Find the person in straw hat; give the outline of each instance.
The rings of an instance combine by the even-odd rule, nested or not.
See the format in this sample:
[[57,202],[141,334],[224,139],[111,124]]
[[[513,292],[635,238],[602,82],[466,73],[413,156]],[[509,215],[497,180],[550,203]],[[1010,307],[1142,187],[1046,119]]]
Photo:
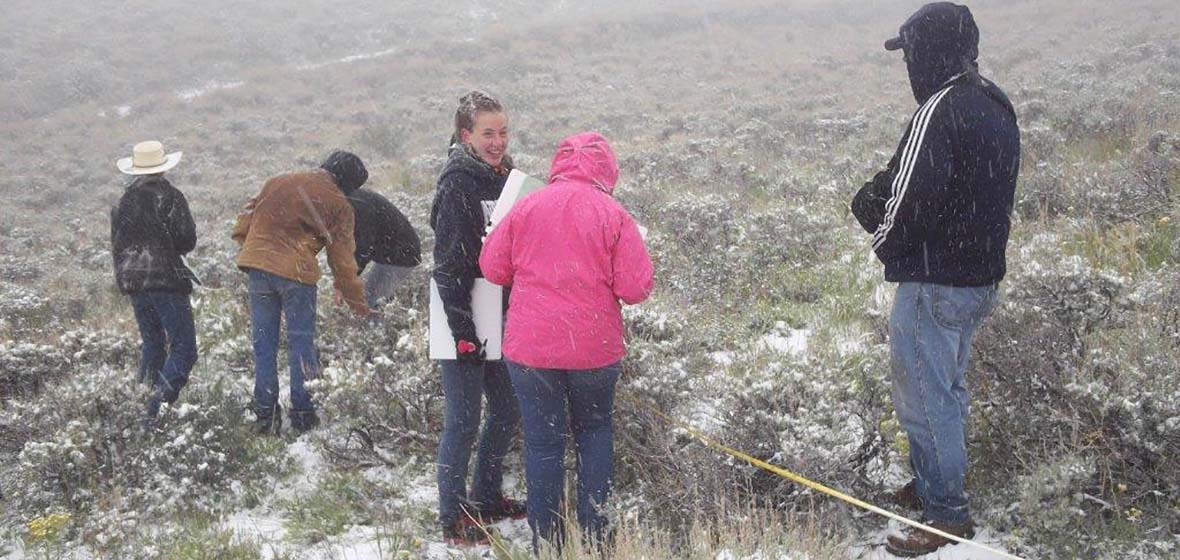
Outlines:
[[194,249],[197,240],[195,225],[185,196],[164,177],[164,173],[175,167],[181,160],[181,152],[167,153],[158,140],[135,144],[131,157],[118,160],[117,167],[124,174],[133,178],[111,213],[111,239],[116,281],[119,289],[130,297],[142,339],[142,355],[138,375],[141,382],[149,383],[155,388],[147,407],[145,427],[153,427],[161,404],[176,401],[197,359],[195,329],[190,297],[196,277],[181,258]]

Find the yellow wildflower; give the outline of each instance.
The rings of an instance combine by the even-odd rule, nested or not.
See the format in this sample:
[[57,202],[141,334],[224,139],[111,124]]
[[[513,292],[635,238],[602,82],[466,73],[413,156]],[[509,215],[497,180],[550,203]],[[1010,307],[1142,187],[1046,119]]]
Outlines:
[[55,541],[61,535],[62,531],[71,520],[71,516],[67,513],[58,513],[36,518],[27,523],[28,534],[32,542],[49,541]]

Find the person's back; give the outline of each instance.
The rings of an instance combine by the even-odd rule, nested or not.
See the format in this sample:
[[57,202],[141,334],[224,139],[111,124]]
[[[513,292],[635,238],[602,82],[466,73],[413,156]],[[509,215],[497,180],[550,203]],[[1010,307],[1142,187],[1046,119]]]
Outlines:
[[189,294],[192,290],[193,275],[184,264],[181,257],[194,249],[196,242],[195,227],[184,195],[161,175],[139,176],[129,185],[111,213],[111,229],[112,251],[118,287],[124,293],[155,291]]
[[421,264],[421,250],[420,239],[406,216],[391,202],[379,193],[362,187],[348,196],[355,215],[355,227],[356,259],[359,270],[363,271],[369,262],[398,267],[413,267]]
[[652,289],[652,267],[634,220],[610,194],[619,173],[612,154],[597,134],[582,134],[567,140],[555,159],[551,185],[521,200],[491,235],[488,244],[499,234],[509,241],[486,249],[480,263],[489,280],[513,287],[504,345],[505,356],[524,365],[558,369],[593,369],[617,362],[624,354],[620,301],[631,304],[644,300]]
[[886,269],[887,281],[924,281],[955,286],[983,286],[998,283],[1006,273],[1005,257],[1020,160],[1020,135],[1014,111],[1006,96],[998,87],[974,73],[956,80],[930,118],[946,122],[949,151],[944,154],[932,154],[952,168],[944,193],[934,193],[927,208],[933,215],[932,226],[911,250]]
[[329,249],[329,261],[333,266],[337,284],[341,284],[341,277],[352,278],[359,296],[359,281],[355,281],[356,271],[354,252],[355,244],[352,240],[354,221],[351,204],[327,171],[318,169],[281,175],[268,180],[261,192],[251,203],[248,228],[235,228],[234,237],[243,246],[237,261],[238,267],[262,270],[306,284],[315,284],[321,275],[317,255],[326,245]]
[[114,270],[118,287],[130,299],[142,340],[138,379],[156,389],[147,404],[144,428],[155,427],[156,417],[162,404],[176,402],[198,358],[195,329],[190,297],[196,277],[184,262],[183,256],[194,249],[197,241],[196,229],[185,196],[164,177],[164,173],[178,165],[182,156],[181,152],[167,153],[159,141],[147,141],[134,145],[131,157],[121,159],[115,164],[122,173],[136,178],[126,188],[118,203],[111,211],[111,241]]
[[365,301],[354,255],[354,212],[346,196],[361,187],[369,176],[359,156],[338,150],[328,157],[318,170],[286,174],[268,180],[258,196],[250,200],[234,227],[232,237],[242,248],[237,260],[238,267],[247,274],[255,364],[254,399],[250,405],[256,416],[256,429],[262,433],[277,433],[281,426],[277,364],[281,322],[286,321],[291,401],[290,417],[294,430],[301,432],[314,428],[320,422],[311,396],[303,381],[317,377],[320,365],[318,353],[315,348],[317,285],[320,275],[317,255],[325,247],[337,290],[356,314],[367,317],[370,310]]
[[[887,170],[879,175],[857,195],[851,208],[863,227],[874,235],[873,249],[884,264],[887,282],[924,282],[957,287],[991,286],[1002,280],[1006,272],[1005,257],[1020,160],[1020,135],[1014,109],[1004,93],[972,68],[948,79],[930,78],[939,88],[916,93],[921,104]],[[911,81],[925,81],[912,74],[923,71],[911,65]]]
[[519,402],[524,429],[528,514],[535,551],[543,540],[553,541],[560,550],[565,473],[564,460],[567,434],[571,434],[576,446],[578,488],[577,521],[588,543],[607,545],[609,521],[603,513],[610,491],[613,463],[613,401],[625,351],[620,301],[633,305],[647,298],[653,287],[653,268],[637,226],[628,213],[610,196],[619,176],[616,158],[606,139],[595,133],[584,133],[565,139],[559,147],[550,172],[550,186],[521,200],[487,238],[479,263],[488,281],[513,288],[503,351]]

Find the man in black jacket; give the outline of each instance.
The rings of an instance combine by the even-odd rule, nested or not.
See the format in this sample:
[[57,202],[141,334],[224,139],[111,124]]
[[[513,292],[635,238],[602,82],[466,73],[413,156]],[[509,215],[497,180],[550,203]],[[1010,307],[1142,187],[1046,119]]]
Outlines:
[[163,173],[180,162],[181,153],[165,154],[160,142],[144,142],[134,146],[133,157],[118,161],[118,166],[123,173],[135,177],[111,212],[111,238],[115,275],[119,289],[130,296],[142,339],[142,356],[139,371],[139,381],[152,384],[155,391],[148,404],[146,425],[151,426],[162,403],[173,403],[186,383],[197,358],[194,321],[190,301],[195,276],[181,258],[196,246],[195,225],[184,195],[164,178]]
[[[886,281],[899,283],[890,323],[892,363],[892,396],[899,420],[908,434],[915,479],[893,497],[901,504],[922,509],[928,524],[965,539],[974,535],[965,486],[967,466],[966,433],[969,397],[965,376],[974,332],[997,304],[997,288],[1006,271],[1005,256],[1019,165],[1020,141],[1015,111],[1000,88],[977,73],[979,31],[967,7],[946,2],[925,5],[902,25],[899,36],[885,43],[888,50],[903,50],[913,93],[919,105],[890,164],[857,193],[851,209],[864,229],[873,235],[872,247],[885,266]],[[913,529],[888,539],[887,550],[899,556],[915,556],[928,553],[950,542],[943,537]]]
[[370,262],[375,265],[365,277],[365,293],[370,307],[376,307],[379,300],[389,297],[396,285],[408,275],[410,270],[421,263],[421,249],[419,237],[407,218],[385,197],[373,191],[361,188],[351,193],[348,198],[354,210],[355,218],[354,238],[356,243],[355,257],[358,267],[358,273],[363,273]]

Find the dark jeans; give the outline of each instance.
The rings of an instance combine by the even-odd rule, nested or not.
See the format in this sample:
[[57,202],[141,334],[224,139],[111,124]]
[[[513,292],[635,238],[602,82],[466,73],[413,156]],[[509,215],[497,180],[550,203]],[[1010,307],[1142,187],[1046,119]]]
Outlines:
[[925,505],[924,519],[949,524],[963,524],[970,519],[965,483],[968,464],[966,437],[970,397],[966,376],[973,337],[977,329],[997,304],[997,287],[961,288],[922,283],[902,283],[898,287],[890,324],[892,398],[899,421],[909,439],[911,464],[915,470],[918,493]]
[[454,360],[441,360],[440,365],[445,403],[444,428],[438,451],[439,522],[445,527],[460,519],[460,506],[467,501],[466,482],[469,461],[481,417],[482,401],[486,395],[488,412],[480,436],[471,499],[475,506],[497,504],[502,498],[503,461],[509,450],[513,433],[520,418],[516,401],[504,362],[490,361],[479,364],[462,363]]
[[254,411],[262,418],[270,417],[278,403],[279,391],[277,356],[280,340],[280,325],[282,317],[286,319],[292,418],[314,413],[314,404],[303,383],[315,378],[319,371],[318,355],[315,347],[317,290],[315,286],[294,281],[261,270],[249,270],[248,283],[255,364]]
[[138,375],[139,382],[151,383],[156,390],[148,403],[147,416],[152,419],[157,415],[161,404],[175,402],[186,383],[197,359],[197,350],[194,321],[189,295],[175,292],[139,292],[130,296],[142,340],[142,355]]
[[567,434],[573,433],[577,463],[577,519],[585,534],[600,543],[605,538],[608,522],[601,509],[609,496],[613,471],[613,435],[612,412],[616,383],[620,373],[620,363],[594,370],[565,371],[536,369],[509,362],[511,378],[520,405],[524,432],[529,524],[533,531],[535,548],[540,538],[559,543],[563,533],[561,504],[564,493],[564,459]]

